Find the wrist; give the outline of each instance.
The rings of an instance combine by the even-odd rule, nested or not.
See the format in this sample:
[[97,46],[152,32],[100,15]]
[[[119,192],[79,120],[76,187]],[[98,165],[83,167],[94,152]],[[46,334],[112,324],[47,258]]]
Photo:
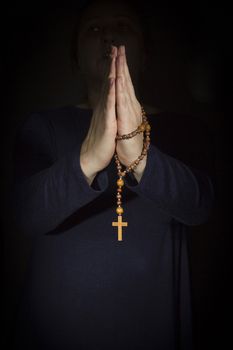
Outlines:
[[[143,142],[140,139],[140,143],[138,139],[137,140],[138,135],[132,139],[126,141],[125,140],[125,144],[121,142],[124,142],[124,141],[120,141],[117,145],[116,151],[119,157],[120,162],[126,167],[131,165],[138,157],[141,154]],[[140,135],[139,135],[140,137],[142,136]]]

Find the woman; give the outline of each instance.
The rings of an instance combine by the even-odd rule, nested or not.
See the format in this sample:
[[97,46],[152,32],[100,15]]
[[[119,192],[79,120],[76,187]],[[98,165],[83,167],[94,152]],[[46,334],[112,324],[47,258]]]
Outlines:
[[[32,349],[188,349],[192,348],[192,322],[189,269],[186,238],[186,226],[202,224],[210,215],[213,202],[213,187],[209,176],[201,167],[197,168],[192,149],[173,133],[175,127],[188,136],[188,125],[157,110],[144,106],[151,126],[151,139],[147,128],[147,147],[139,160],[144,144],[142,132],[126,140],[117,140],[118,136],[127,135],[137,129],[143,120],[139,92],[140,74],[145,63],[143,33],[138,16],[126,2],[94,1],[86,8],[81,18],[77,41],[78,63],[85,79],[87,90],[87,101],[80,105],[66,107],[32,115],[27,121],[18,136],[16,148],[16,219],[22,231],[33,237],[33,246],[23,298],[18,320],[15,343]],[[163,120],[170,120],[169,132],[163,130]],[[116,184],[118,176],[125,182]],[[128,167],[138,159],[133,169]],[[125,168],[130,171],[121,176]],[[120,219],[123,223],[120,229]],[[189,160],[185,161],[185,154]]]

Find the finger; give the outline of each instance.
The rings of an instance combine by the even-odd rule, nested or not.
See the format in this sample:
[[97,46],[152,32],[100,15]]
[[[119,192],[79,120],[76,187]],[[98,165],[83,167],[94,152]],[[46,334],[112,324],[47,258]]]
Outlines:
[[123,117],[126,113],[126,109],[127,105],[126,100],[127,102],[127,97],[124,88],[123,83],[122,76],[117,76],[116,79],[116,99],[117,115]]
[[117,48],[114,46],[112,46],[112,49],[110,57],[111,57],[110,71],[109,72],[108,78],[114,78],[115,80],[116,74],[116,62],[117,52]]
[[118,51],[117,47],[112,45],[111,47],[111,51],[110,55],[111,59],[113,57],[115,57],[116,59]]
[[122,116],[127,113],[126,112],[127,103],[128,95],[126,89],[125,91],[124,82],[124,76],[123,63],[122,46],[120,46],[117,53],[116,64],[116,100],[117,112],[118,116]]
[[123,85],[124,83],[124,76],[123,61],[122,46],[120,46],[117,53],[116,62],[116,78],[118,78],[122,79]]
[[138,116],[138,123],[140,118],[140,122],[142,121],[141,110],[141,106],[137,99],[135,92],[135,91],[132,80],[130,74],[127,62],[126,51],[124,45],[121,50],[123,58],[123,65],[125,80],[125,89],[126,89],[128,93],[127,96],[131,103],[130,104],[133,110],[134,110],[134,114]]
[[115,64],[117,53],[117,48],[114,46],[112,46],[111,55],[111,62],[109,74],[108,79],[108,85],[109,87],[107,96],[107,100],[106,104],[107,108],[111,110],[115,109],[115,88],[116,70],[116,62]]
[[117,48],[114,46],[112,46],[111,53],[109,57],[110,57],[110,63],[109,68],[106,75],[105,75],[103,87],[103,91],[102,96],[105,103],[106,99],[106,98],[108,94],[110,85],[110,79],[113,78],[115,79],[116,73],[115,62],[117,54]]
[[115,112],[115,82],[115,78],[110,78],[109,81],[109,87],[107,96],[106,101],[106,107],[109,112]]
[[128,102],[130,104],[135,104],[137,100],[135,95],[133,85],[130,77],[129,70],[127,73],[127,66],[125,50],[125,46],[121,45],[118,50],[118,57],[117,73],[117,77],[122,77],[123,85],[123,87],[125,91],[125,98]]
[[[112,85],[113,81],[115,82],[116,71],[115,64],[116,57],[117,53],[117,48],[114,46],[112,46],[112,48],[110,56],[110,64],[109,69],[105,77],[103,86],[102,95],[101,93],[102,99],[102,108],[106,108],[106,105],[111,106],[112,97],[114,97],[112,95],[115,90],[115,85],[113,88]],[[110,95],[110,99],[108,99],[109,93]],[[115,103],[115,97],[114,99],[114,105]]]
[[123,59],[123,70],[125,78],[125,84],[127,89],[128,89],[131,99],[134,100],[136,98],[135,93],[134,87],[132,81],[129,70],[127,62],[127,60],[125,46],[122,46],[121,51],[121,52]]

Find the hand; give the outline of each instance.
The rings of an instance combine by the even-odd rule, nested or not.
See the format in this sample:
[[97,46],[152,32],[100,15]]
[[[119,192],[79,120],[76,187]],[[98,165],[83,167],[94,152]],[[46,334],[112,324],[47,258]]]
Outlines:
[[[140,104],[137,100],[127,64],[126,55],[124,46],[120,46],[117,53],[116,64],[116,99],[117,121],[117,130],[119,135],[127,134],[131,132],[136,129],[142,123],[141,108]],[[119,140],[117,143],[116,150],[120,161],[123,165],[127,166],[137,159],[137,158],[141,153],[143,146],[143,134],[141,133],[130,139],[124,140]],[[142,163],[145,168],[145,157],[142,162],[139,163],[138,167],[142,169]]]
[[80,165],[90,185],[97,173],[107,166],[110,162],[115,152],[116,144],[115,140],[117,132],[117,126],[115,106],[116,100],[115,82],[116,74],[116,64],[117,48],[112,46],[110,67],[109,71],[105,79],[98,104],[93,111],[90,127],[87,135],[81,147],[80,160]]

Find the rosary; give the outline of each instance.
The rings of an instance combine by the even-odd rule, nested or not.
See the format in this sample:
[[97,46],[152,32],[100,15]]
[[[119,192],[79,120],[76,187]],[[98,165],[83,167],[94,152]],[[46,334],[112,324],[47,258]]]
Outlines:
[[118,156],[116,152],[114,156],[117,167],[118,176],[117,185],[117,196],[116,194],[117,201],[117,205],[116,212],[118,215],[118,222],[112,222],[112,226],[118,227],[118,241],[122,241],[122,227],[128,226],[128,223],[122,221],[122,215],[124,211],[122,207],[122,188],[124,185],[124,181],[123,179],[128,172],[133,172],[139,163],[144,157],[147,153],[150,145],[150,132],[151,128],[146,116],[146,113],[141,105],[142,118],[142,122],[135,131],[125,135],[121,136],[117,135],[116,140],[126,140],[131,138],[142,132],[144,133],[143,148],[140,156],[132,163],[128,166],[122,172],[122,166],[119,160]]

